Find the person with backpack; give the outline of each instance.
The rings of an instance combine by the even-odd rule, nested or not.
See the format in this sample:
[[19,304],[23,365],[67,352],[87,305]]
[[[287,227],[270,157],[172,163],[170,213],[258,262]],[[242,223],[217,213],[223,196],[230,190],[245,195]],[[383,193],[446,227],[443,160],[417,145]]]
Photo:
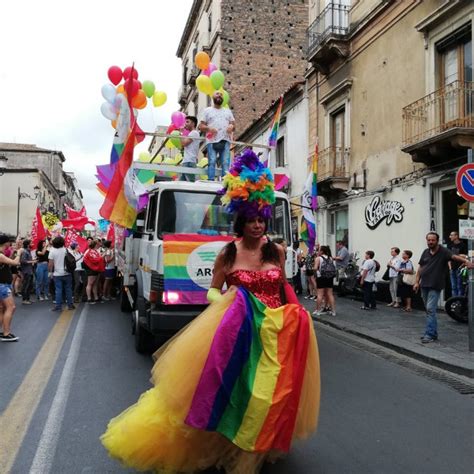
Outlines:
[[360,283],[363,289],[363,296],[364,304],[360,309],[367,310],[376,310],[376,303],[374,291],[375,280],[375,276],[376,272],[380,269],[380,266],[376,260],[374,260],[375,253],[371,250],[367,250],[365,254],[365,260],[362,266],[362,271],[360,279]]
[[75,258],[66,250],[64,237],[58,236],[53,239],[52,244],[48,257],[48,271],[53,272],[53,276],[55,287],[55,304],[51,311],[61,311],[63,303],[63,292],[65,292],[67,306],[69,310],[75,309],[72,297],[72,277],[75,267]]
[[316,274],[317,296],[316,311],[313,312],[313,315],[320,316],[323,312],[324,304],[330,309],[326,312],[334,317],[336,315],[335,306],[335,300],[333,292],[333,281],[336,275],[336,267],[329,246],[321,245],[320,247],[318,256],[315,260],[314,270]]

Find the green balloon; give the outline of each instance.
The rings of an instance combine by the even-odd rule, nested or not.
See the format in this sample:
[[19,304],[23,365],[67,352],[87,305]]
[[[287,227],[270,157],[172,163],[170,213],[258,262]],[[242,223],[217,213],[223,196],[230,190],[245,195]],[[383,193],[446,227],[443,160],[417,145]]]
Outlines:
[[147,98],[151,98],[153,95],[155,91],[155,85],[152,81],[146,80],[145,80],[142,85],[142,89],[144,92]]
[[227,106],[229,103],[230,97],[229,93],[225,90],[223,92],[223,106]]
[[216,70],[211,74],[210,78],[213,88],[216,90],[220,89],[223,85],[225,80],[225,76],[224,75],[220,70]]
[[155,172],[150,170],[139,170],[137,174],[137,176],[138,180],[142,183],[145,183],[149,181],[155,176]]
[[[176,148],[181,149],[182,147],[181,139],[179,138],[170,138],[170,141]],[[180,131],[176,130],[172,132],[171,131],[171,135],[175,135],[179,136],[181,134]]]

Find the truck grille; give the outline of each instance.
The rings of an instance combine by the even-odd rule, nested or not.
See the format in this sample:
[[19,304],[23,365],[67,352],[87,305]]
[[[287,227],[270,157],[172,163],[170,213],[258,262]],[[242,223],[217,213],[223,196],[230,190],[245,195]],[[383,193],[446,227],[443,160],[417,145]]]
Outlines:
[[155,271],[151,271],[151,290],[159,291],[163,291],[164,287],[164,276]]

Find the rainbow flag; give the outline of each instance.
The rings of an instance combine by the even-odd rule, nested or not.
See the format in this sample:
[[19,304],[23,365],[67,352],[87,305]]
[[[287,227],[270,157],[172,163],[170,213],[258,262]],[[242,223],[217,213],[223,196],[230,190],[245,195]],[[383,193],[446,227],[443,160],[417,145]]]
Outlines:
[[271,128],[270,134],[268,140],[268,146],[275,148],[277,144],[278,133],[280,121],[283,102],[283,95],[282,97],[281,95],[279,104],[272,123]]
[[226,311],[212,341],[211,348],[195,392],[185,423],[197,429],[218,432],[245,451],[259,452],[277,449],[285,452],[289,450],[294,430],[306,364],[310,330],[308,313],[301,305],[290,304],[274,309],[268,307],[245,289],[240,287],[234,301]]
[[212,278],[212,271],[216,257],[224,245],[234,239],[229,236],[215,236],[196,234],[176,234],[172,235],[164,235],[163,251],[164,255],[164,301],[168,304],[207,304],[207,294]]

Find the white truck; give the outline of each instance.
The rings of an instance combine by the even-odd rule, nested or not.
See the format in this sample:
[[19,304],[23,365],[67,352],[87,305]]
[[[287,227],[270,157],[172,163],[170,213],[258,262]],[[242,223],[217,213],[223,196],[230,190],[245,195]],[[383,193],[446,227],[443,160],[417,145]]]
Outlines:
[[[179,181],[162,181],[154,184],[149,190],[149,204],[139,220],[137,231],[123,239],[117,239],[116,247],[118,274],[121,279],[121,309],[132,313],[132,332],[135,337],[135,347],[138,352],[149,352],[183,327],[204,310],[207,304],[205,297],[212,278],[212,270],[216,256],[225,244],[232,239],[233,216],[227,213],[221,204],[218,192],[222,187],[220,183],[204,181],[191,182]],[[292,247],[292,239],[289,200],[284,193],[276,192],[276,202],[273,208],[273,216],[269,224],[268,233],[270,237],[283,237],[288,244],[286,271],[287,277],[292,277],[296,272],[296,259]]]

